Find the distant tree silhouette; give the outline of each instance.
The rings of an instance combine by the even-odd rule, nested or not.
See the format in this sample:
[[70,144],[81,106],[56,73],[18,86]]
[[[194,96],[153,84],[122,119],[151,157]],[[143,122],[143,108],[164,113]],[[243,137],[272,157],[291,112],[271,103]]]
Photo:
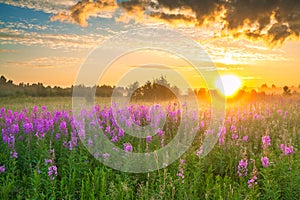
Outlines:
[[129,85],[128,88],[128,95],[133,94],[135,90],[139,88],[139,84],[136,80],[135,82]]
[[[88,97],[87,101],[92,101],[94,96],[103,97],[111,97],[113,93],[116,96],[125,96],[131,95],[131,99],[140,100],[168,100],[176,98],[177,95],[181,95],[181,92],[179,88],[170,84],[167,80],[165,76],[160,76],[152,81],[148,81],[140,87],[139,83],[136,81],[131,84],[127,87],[118,87],[107,85],[89,87],[84,85],[77,85],[65,88],[58,86],[50,87],[52,86],[44,86],[43,83],[35,83],[31,84],[22,82],[18,84],[14,84],[12,80],[7,79],[4,75],[0,75],[0,97],[20,97],[24,96],[39,97],[55,97],[59,96],[66,97],[71,97],[72,95],[84,97]],[[234,98],[247,98],[252,100],[272,98],[264,92],[270,89],[278,89],[273,83],[269,89],[266,83],[260,86],[259,92],[245,88],[239,91]],[[209,90],[206,88],[202,88],[198,89],[191,89],[187,91],[189,95],[196,95],[199,100],[209,100],[215,91]],[[297,94],[296,87],[283,86],[283,95],[288,95]],[[74,89],[76,89],[76,94],[72,94]],[[297,87],[300,88],[300,83]]]
[[[135,90],[132,94],[131,96],[131,100],[151,100],[149,101],[158,100],[165,100],[172,99],[176,98],[176,95],[180,93],[179,89],[175,86],[171,86],[171,85],[164,76],[160,76],[159,78],[153,80],[153,82],[148,81],[143,85]],[[133,88],[132,84],[129,88]],[[131,89],[129,89],[130,93]]]
[[261,85],[261,88],[268,88],[267,84],[265,83]]
[[291,91],[288,86],[284,86],[283,89],[283,94],[287,96],[290,95],[291,95]]
[[0,78],[0,84],[6,84],[7,79],[2,75]]

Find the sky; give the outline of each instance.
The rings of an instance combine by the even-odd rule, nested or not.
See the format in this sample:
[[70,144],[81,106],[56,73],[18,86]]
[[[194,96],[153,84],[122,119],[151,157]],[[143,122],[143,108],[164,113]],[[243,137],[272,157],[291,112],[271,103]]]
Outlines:
[[[274,84],[278,86],[291,85],[298,86],[300,82],[300,44],[299,40],[300,26],[300,0],[202,0],[195,1],[179,0],[95,0],[85,0],[81,1],[71,0],[62,0],[58,1],[50,0],[0,0],[0,74],[17,83],[35,83],[40,82],[45,85],[66,87],[75,84],[80,71],[93,56],[93,63],[101,63],[113,55],[118,55],[110,63],[99,83],[115,84],[121,82],[126,85],[135,80],[142,82],[146,80],[150,80],[162,74],[166,74],[167,79],[173,80],[174,84],[180,84],[179,79],[166,71],[170,68],[195,87],[201,87],[205,78],[201,78],[189,61],[180,56],[188,54],[191,60],[201,60],[204,71],[211,71],[210,67],[214,66],[219,74],[233,74],[239,77],[244,85],[251,87],[258,87],[265,83],[269,85]],[[140,46],[148,47],[155,44],[165,47],[158,50],[136,50]],[[202,50],[200,54],[195,45],[188,46],[184,39],[195,42]],[[151,33],[141,31],[133,34],[135,30],[147,30],[148,27],[159,31]],[[172,52],[166,52],[169,47],[174,50],[179,49],[182,55],[176,55]],[[98,47],[106,49],[100,54],[94,55]],[[121,49],[133,49],[125,54],[120,55]],[[172,30],[172,37],[163,30]],[[148,43],[142,40],[151,38],[156,37]],[[210,61],[203,61],[203,57],[208,57]]]

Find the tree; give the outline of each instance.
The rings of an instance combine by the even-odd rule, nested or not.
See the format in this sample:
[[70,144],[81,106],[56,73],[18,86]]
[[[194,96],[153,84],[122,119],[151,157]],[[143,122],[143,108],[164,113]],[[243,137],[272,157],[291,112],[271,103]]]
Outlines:
[[261,88],[268,88],[267,84],[265,83],[261,85]]
[[128,95],[134,94],[133,93],[134,91],[139,88],[139,84],[136,80],[135,82],[129,85],[128,88]]
[[0,78],[0,84],[6,84],[7,79],[2,75]]
[[283,94],[289,96],[287,95],[291,95],[291,91],[288,86],[284,86],[283,89],[284,93],[283,91]]

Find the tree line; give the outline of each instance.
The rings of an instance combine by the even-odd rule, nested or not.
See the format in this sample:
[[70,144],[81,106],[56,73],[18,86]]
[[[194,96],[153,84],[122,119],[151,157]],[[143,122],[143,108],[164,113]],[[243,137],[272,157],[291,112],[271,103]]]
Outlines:
[[[145,84],[141,85],[136,81],[126,87],[120,87],[105,85],[89,87],[82,85],[78,85],[65,88],[58,86],[51,87],[49,86],[45,86],[41,83],[25,84],[26,83],[15,84],[12,80],[8,80],[2,75],[0,78],[0,97],[20,97],[24,96],[35,97],[55,97],[59,96],[64,97],[70,97],[74,95],[73,90],[76,89],[75,95],[85,97],[91,94],[95,94],[96,97],[111,97],[112,95],[117,96],[130,96],[132,100],[163,100],[174,99],[177,95],[185,95],[188,96],[195,95],[199,98],[205,100],[209,100],[211,94],[217,92],[210,90],[209,92],[207,88],[190,89],[184,94],[182,92],[179,88],[170,84],[164,75],[152,80],[152,82],[148,81]],[[251,99],[264,98],[271,95],[266,94],[265,89],[269,87],[264,83],[258,91],[254,89],[240,89],[236,94],[234,98],[247,98]],[[287,86],[282,87],[282,94],[288,96],[297,93],[291,91],[291,89]],[[272,86],[273,90],[275,87],[273,84]]]

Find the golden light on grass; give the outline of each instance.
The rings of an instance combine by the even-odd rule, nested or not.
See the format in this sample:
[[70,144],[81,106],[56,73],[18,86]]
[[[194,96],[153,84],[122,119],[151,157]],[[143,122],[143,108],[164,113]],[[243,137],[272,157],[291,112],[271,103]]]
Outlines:
[[230,74],[226,74],[228,75],[221,75],[217,80],[216,79],[215,86],[224,96],[229,97],[234,95],[238,90],[241,86],[242,85],[241,81],[238,76]]

